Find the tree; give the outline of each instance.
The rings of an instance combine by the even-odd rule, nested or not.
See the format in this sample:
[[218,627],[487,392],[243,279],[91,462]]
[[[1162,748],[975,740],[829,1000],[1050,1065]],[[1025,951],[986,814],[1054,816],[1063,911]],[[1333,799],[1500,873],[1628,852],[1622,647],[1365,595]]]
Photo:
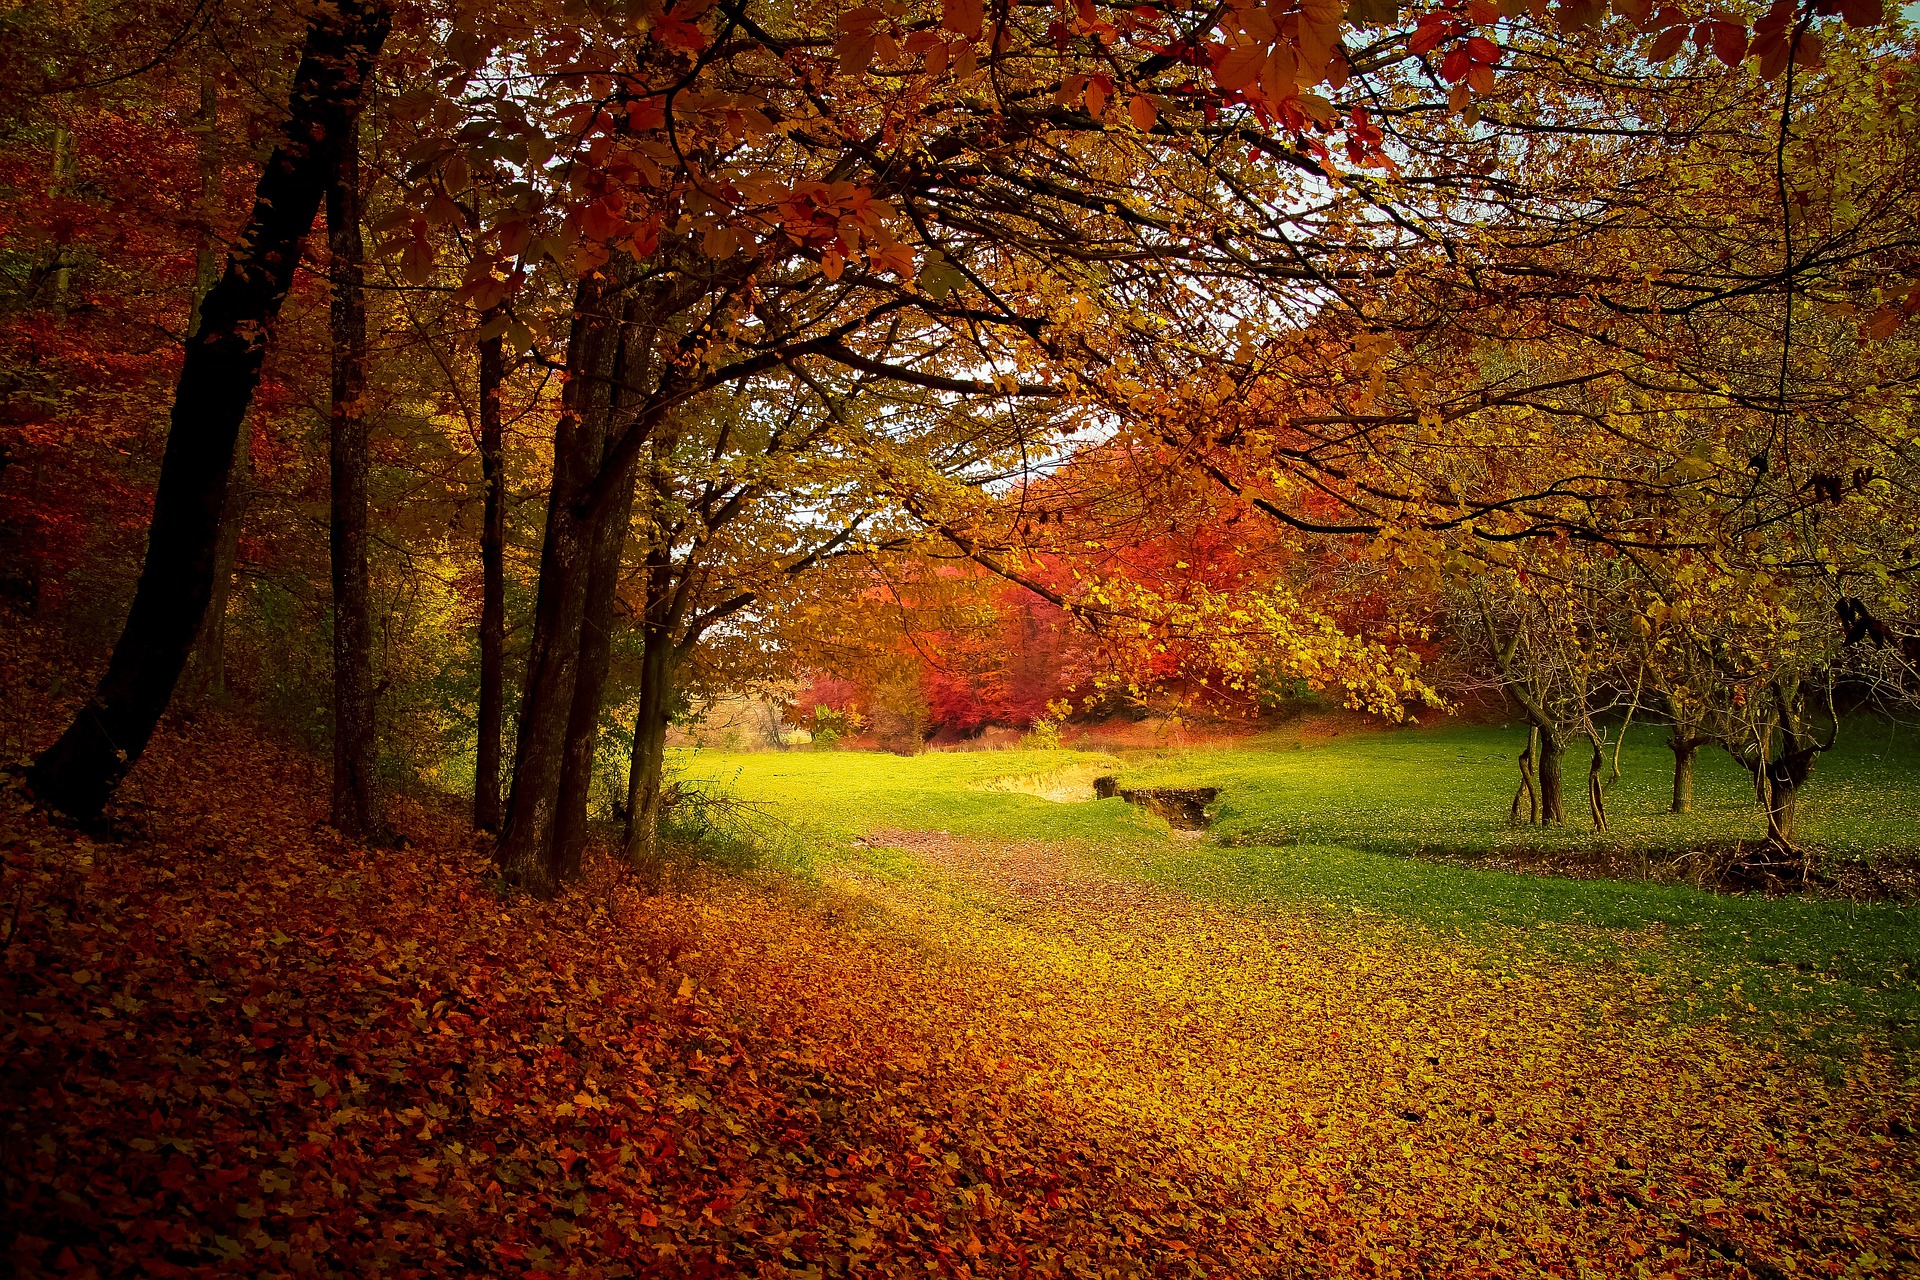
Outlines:
[[331,375],[329,426],[330,521],[329,538],[333,608],[333,686],[334,692],[332,824],[342,832],[366,838],[381,826],[375,776],[377,752],[368,567],[368,415],[365,401],[368,359],[362,233],[358,126],[356,121],[338,146],[338,171],[326,194],[331,295]]
[[479,340],[478,408],[483,497],[482,529],[480,546],[483,580],[479,635],[481,664],[478,690],[474,823],[480,830],[498,832],[503,814],[500,786],[502,738],[504,723],[506,480],[501,395],[506,369],[500,334]]

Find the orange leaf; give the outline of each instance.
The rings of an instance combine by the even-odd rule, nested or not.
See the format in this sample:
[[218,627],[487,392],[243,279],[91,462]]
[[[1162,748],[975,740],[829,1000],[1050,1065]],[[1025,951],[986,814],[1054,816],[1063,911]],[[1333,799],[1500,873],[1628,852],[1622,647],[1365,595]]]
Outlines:
[[871,61],[876,45],[875,36],[864,33],[842,34],[835,42],[835,53],[839,60],[840,74],[851,75],[863,74]]
[[1144,95],[1134,95],[1129,102],[1129,114],[1135,126],[1142,131],[1152,130],[1157,120],[1157,109],[1152,99]]
[[981,36],[983,15],[981,0],[942,0],[942,27],[969,40],[977,39]]
[[1088,113],[1097,119],[1103,118],[1109,94],[1111,82],[1106,76],[1095,76],[1088,85],[1085,94],[1085,102]]
[[1865,333],[1870,337],[1876,339],[1884,339],[1892,335],[1899,327],[1904,317],[1901,309],[1897,305],[1889,304],[1879,308],[1870,315],[1863,326]]
[[1560,29],[1564,32],[1579,31],[1592,26],[1600,20],[1605,8],[1604,0],[1560,0],[1556,13]]
[[1231,92],[1244,90],[1256,81],[1267,56],[1267,49],[1257,45],[1243,45],[1230,48],[1215,68],[1215,78],[1221,89]]

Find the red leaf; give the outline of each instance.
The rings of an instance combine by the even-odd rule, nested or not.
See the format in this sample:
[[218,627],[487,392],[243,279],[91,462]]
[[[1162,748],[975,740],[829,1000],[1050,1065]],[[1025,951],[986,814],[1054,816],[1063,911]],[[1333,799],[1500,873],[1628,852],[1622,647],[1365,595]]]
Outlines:
[[1664,63],[1676,55],[1684,45],[1688,32],[1686,26],[1672,26],[1661,32],[1653,42],[1647,54],[1649,61],[1658,64]]
[[1418,55],[1424,54],[1439,46],[1452,32],[1452,24],[1444,19],[1437,19],[1434,14],[1423,18],[1408,43],[1409,52]]
[[1745,29],[1738,24],[1722,21],[1712,23],[1711,38],[1713,53],[1727,66],[1736,67],[1745,55],[1747,48],[1747,37]]

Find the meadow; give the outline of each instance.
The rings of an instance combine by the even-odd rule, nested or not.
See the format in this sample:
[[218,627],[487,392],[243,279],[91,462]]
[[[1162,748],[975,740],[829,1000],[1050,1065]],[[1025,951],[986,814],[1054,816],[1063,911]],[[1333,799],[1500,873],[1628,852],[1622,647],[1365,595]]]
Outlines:
[[[937,752],[909,758],[858,752],[682,753],[676,763],[688,786],[745,803],[733,829],[788,869],[812,876],[852,862],[871,873],[910,879],[921,869],[897,847],[926,831],[965,840],[1061,843],[1113,874],[1192,897],[1304,920],[1350,933],[1385,924],[1497,968],[1536,954],[1601,967],[1625,965],[1656,978],[1679,1011],[1733,1016],[1751,1034],[1822,1057],[1847,1056],[1866,1040],[1910,1054],[1920,1045],[1920,917],[1909,901],[1721,892],[1640,877],[1572,876],[1511,869],[1531,856],[1602,851],[1612,863],[1652,867],[1688,847],[1757,840],[1764,833],[1746,774],[1721,752],[1700,753],[1694,813],[1668,814],[1670,756],[1658,726],[1630,733],[1608,801],[1610,833],[1596,837],[1579,807],[1566,827],[1537,827],[1509,822],[1519,732],[1494,726],[1452,725],[1315,739],[1284,732],[1219,748],[1111,752],[1053,751]],[[1905,862],[1920,843],[1920,747],[1912,736],[1866,720],[1850,724],[1837,749],[1822,761],[1802,804],[1802,829],[1821,866]],[[1211,831],[1198,839],[1119,799],[1091,800],[1091,778],[1115,773],[1123,786],[1219,786]],[[1585,753],[1570,754],[1570,782],[1584,783]]]

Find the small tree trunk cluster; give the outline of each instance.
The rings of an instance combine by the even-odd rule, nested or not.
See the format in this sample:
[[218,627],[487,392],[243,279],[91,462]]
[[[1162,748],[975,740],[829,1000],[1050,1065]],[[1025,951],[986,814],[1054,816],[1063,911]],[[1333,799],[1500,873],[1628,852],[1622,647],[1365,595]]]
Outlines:
[[[629,292],[633,260],[616,254],[603,273],[583,279],[578,288],[568,352],[568,378],[554,440],[554,468],[510,797],[496,855],[505,880],[544,897],[578,872],[585,835],[586,803],[609,658],[613,600],[630,514],[634,467],[611,454],[617,429],[636,429],[618,419],[637,412],[623,391],[632,372],[628,361],[645,355],[629,343],[636,305]],[[596,502],[593,496],[610,482],[610,501]]]
[[611,660],[615,599],[631,516],[635,464],[628,461],[615,481],[615,497],[594,531],[587,576],[587,607],[581,632],[579,670],[569,716],[556,824],[554,862],[557,876],[564,881],[579,873],[587,836],[588,802],[599,738],[600,719]]
[[101,684],[59,739],[36,759],[27,776],[30,789],[47,806],[81,819],[96,818],[146,747],[197,640],[213,593],[220,526],[227,501],[236,441],[257,385],[265,350],[326,190],[335,179],[339,147],[357,118],[365,81],[390,28],[391,6],[383,0],[340,0],[317,14],[307,32],[281,137],[264,168],[238,250],[201,303],[200,325],[186,341],[143,564],[129,615]]

